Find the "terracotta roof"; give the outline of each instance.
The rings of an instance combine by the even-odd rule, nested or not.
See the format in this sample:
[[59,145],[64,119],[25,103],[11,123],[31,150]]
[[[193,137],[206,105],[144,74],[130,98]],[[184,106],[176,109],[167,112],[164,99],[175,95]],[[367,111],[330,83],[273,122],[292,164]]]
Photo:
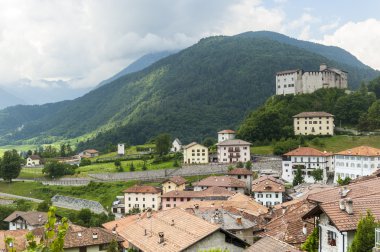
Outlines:
[[183,149],[186,149],[196,145],[199,145],[205,148],[208,148],[200,144],[197,143],[197,142],[193,142],[183,147]]
[[172,177],[164,181],[163,183],[170,181],[176,184],[177,185],[181,185],[186,183],[186,179],[182,178],[184,177],[179,176],[175,176],[173,177]]
[[202,198],[216,196],[223,196],[228,197],[234,195],[234,193],[224,188],[220,187],[210,187],[205,190],[201,191],[171,191],[166,193],[161,196],[161,198]]
[[216,144],[218,146],[243,146],[250,145],[252,144],[248,142],[243,140],[237,139],[230,139],[223,141]]
[[41,157],[37,155],[30,155],[29,158],[31,158],[33,160],[41,160]]
[[268,175],[263,175],[258,178],[252,181],[252,184],[256,184],[263,181],[268,180],[268,179],[280,184],[284,184],[284,182],[280,179],[275,178],[274,176]]
[[285,192],[285,188],[284,184],[280,182],[276,179],[272,177],[269,176],[265,176],[265,177],[255,180],[252,184],[252,191],[255,192]]
[[213,186],[222,187],[235,187],[244,188],[246,187],[246,183],[238,179],[228,176],[210,176],[198,182],[192,184],[195,186],[204,186],[209,187]]
[[298,148],[284,154],[284,156],[332,156],[332,153],[328,152],[322,152],[314,148],[308,147],[298,147]]
[[0,230],[0,251],[6,251],[6,247],[5,240],[7,237],[10,237],[14,239],[14,247],[15,251],[24,251],[26,248],[27,241],[26,238],[27,233],[29,233],[29,230],[16,230],[12,231],[8,230]]
[[[130,243],[137,247],[141,250],[149,252],[149,251],[156,252],[165,251],[169,252],[174,251],[182,251],[208,236],[221,229],[216,225],[211,224],[204,220],[177,208],[167,210],[155,213],[149,218],[145,215],[137,219],[130,219],[126,221],[121,220],[103,224],[107,229],[114,228],[117,223],[118,227],[116,229],[120,235],[126,239]],[[160,244],[157,242],[159,238],[158,235],[162,231],[164,235],[164,243]]]
[[228,172],[228,175],[252,175],[252,171],[250,171],[245,168],[236,168]]
[[247,249],[246,248],[245,252],[255,252],[259,251],[272,252],[301,252],[301,250],[300,250],[295,247],[280,240],[274,238],[270,236],[265,236],[251,246]]
[[88,149],[83,151],[84,152],[85,152],[93,154],[99,153],[100,152],[94,149]]
[[[285,211],[285,213],[274,219],[264,226],[264,231],[259,235],[264,236],[271,236],[275,238],[285,242],[296,246],[301,244],[305,241],[307,237],[312,231],[314,227],[311,221],[305,222],[302,218],[304,214],[314,207],[314,205],[306,201],[301,201],[303,202],[297,204],[289,211]],[[306,222],[307,233],[305,236],[303,233],[303,227]]]
[[11,222],[17,218],[19,218],[19,217],[25,220],[28,225],[34,226],[39,225],[43,225],[46,223],[47,219],[47,213],[45,212],[30,211],[28,212],[19,211],[15,211],[5,219],[4,218],[4,222]]
[[[370,195],[380,194],[380,185],[379,187],[380,180],[380,176],[375,178],[355,183],[350,183],[347,187],[348,192],[346,196],[353,199]],[[341,197],[340,191],[343,189],[340,187],[336,187],[329,189],[316,193],[310,194],[307,198],[307,200],[312,202],[319,203],[324,203],[338,201]]]
[[326,112],[302,112],[298,114],[293,116],[293,117],[297,118],[302,117],[333,117],[335,116],[331,114]]
[[349,149],[336,153],[335,155],[341,155],[358,156],[380,156],[380,149],[375,148],[367,146],[360,146],[358,147],[357,147]]
[[228,130],[223,130],[218,132],[218,134],[223,134],[221,133],[228,134],[235,134],[235,131],[234,130],[226,129]]
[[161,190],[155,187],[146,185],[141,185],[143,186],[137,185],[135,185],[129,188],[124,190],[123,192],[126,193],[150,193],[154,194],[161,193]]
[[[97,227],[93,227],[89,228],[85,228],[81,230],[67,232],[64,243],[64,248],[74,248],[86,246],[98,245],[105,244],[109,244],[113,240],[120,242],[125,241],[122,237],[114,234],[109,230]],[[94,234],[95,236],[97,238],[94,238]]]

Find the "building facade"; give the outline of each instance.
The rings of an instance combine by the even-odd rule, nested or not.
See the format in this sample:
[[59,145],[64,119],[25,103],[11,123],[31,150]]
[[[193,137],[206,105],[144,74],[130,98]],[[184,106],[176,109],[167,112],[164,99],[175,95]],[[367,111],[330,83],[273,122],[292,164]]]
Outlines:
[[333,157],[332,153],[326,152],[322,152],[316,149],[308,147],[300,147],[296,149],[284,154],[284,159],[282,162],[282,179],[289,182],[293,181],[297,168],[300,167],[303,175],[304,181],[307,183],[315,183],[314,179],[312,175],[312,171],[316,169],[322,169],[323,173],[323,178],[322,183],[326,183],[329,174],[334,171],[334,165]]
[[230,139],[232,140],[227,140],[217,143],[218,162],[221,163],[227,163],[246,162],[251,160],[250,151],[250,147],[251,143],[242,140],[236,139]]
[[123,191],[124,193],[125,201],[124,199],[125,205],[125,212],[127,213],[133,209],[138,209],[142,211],[149,208],[156,211],[160,209],[161,199],[161,190],[152,186],[140,186],[136,185]]
[[186,182],[187,181],[183,178],[179,176],[175,176],[166,180],[162,183],[162,191],[164,194],[171,191],[181,191],[185,190]]
[[228,176],[230,176],[234,178],[243,181],[245,184],[246,182],[246,188],[250,194],[252,186],[253,175],[252,171],[249,170],[245,168],[236,168],[228,172]]
[[265,177],[260,177],[260,178],[253,181],[252,190],[253,196],[257,202],[268,207],[280,204],[283,202],[283,194],[285,191],[285,187],[283,183],[277,179],[274,178],[269,176],[263,176]]
[[182,149],[182,144],[178,138],[177,138],[173,141],[172,146],[170,150],[172,152],[180,152]]
[[117,147],[117,151],[118,155],[125,155],[125,145],[121,143],[119,143]]
[[218,132],[218,143],[221,142],[225,141],[226,140],[230,140],[235,139],[236,132],[232,130],[223,130]]
[[209,162],[208,149],[208,148],[202,145],[195,142],[193,142],[188,145],[184,146],[183,149],[184,164],[205,164]]
[[26,161],[26,167],[31,167],[38,166],[42,164],[41,158],[37,155],[32,155],[28,157]]
[[202,191],[209,188],[210,187],[221,187],[226,189],[232,192],[238,192],[244,194],[246,191],[246,183],[242,181],[232,177],[228,176],[210,176],[198,182],[194,183],[193,182],[194,187],[194,191]]
[[320,71],[304,71],[301,69],[289,70],[278,72],[276,74],[276,95],[299,94],[308,93],[312,93],[317,90],[323,88],[335,88],[346,89],[348,85],[347,76],[347,72],[333,67],[329,67],[325,64],[320,64]]
[[334,115],[324,112],[303,112],[293,116],[294,135],[330,135],[330,136],[334,134]]
[[380,149],[374,148],[367,146],[361,146],[354,148],[350,149],[339,152],[334,155],[335,170],[334,179],[335,183],[340,176],[343,179],[347,177],[354,179],[359,177],[366,176],[372,174],[375,170],[380,168]]

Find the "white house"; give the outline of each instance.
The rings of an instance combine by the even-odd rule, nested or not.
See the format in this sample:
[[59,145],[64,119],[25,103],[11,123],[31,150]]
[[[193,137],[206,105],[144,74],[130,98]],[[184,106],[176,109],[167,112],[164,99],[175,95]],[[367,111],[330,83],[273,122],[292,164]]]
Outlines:
[[117,151],[118,155],[122,155],[121,156],[125,155],[125,145],[123,143],[119,143],[117,147]]
[[38,166],[42,164],[42,162],[41,158],[37,155],[32,155],[28,157],[26,161],[26,167],[33,167]]
[[172,146],[170,150],[172,152],[178,152],[182,150],[182,144],[178,138],[177,138],[173,141]]
[[155,211],[159,210],[161,201],[160,197],[161,195],[161,190],[155,187],[151,186],[140,186],[136,185],[123,191],[125,198],[124,203],[125,201],[125,212],[127,213],[133,209],[140,209],[140,211],[144,211],[146,209],[150,208]]
[[340,176],[343,180],[346,177],[353,179],[363,176],[371,175],[376,169],[380,168],[380,149],[374,148],[367,146],[360,146],[354,148],[345,150],[334,154],[335,171],[334,180],[335,183]]
[[323,169],[323,178],[322,183],[326,183],[328,178],[328,174],[334,170],[334,165],[332,153],[326,152],[322,152],[316,149],[308,147],[300,147],[296,149],[284,154],[284,158],[285,158],[282,162],[282,179],[289,182],[292,182],[298,166],[300,167],[306,183],[315,183],[313,176],[311,175],[313,170],[318,169]]
[[301,69],[289,70],[278,72],[276,74],[276,95],[296,94],[311,93],[319,89],[324,88],[338,88],[343,89],[347,88],[348,83],[347,80],[347,72],[333,67],[329,67],[325,64],[320,64],[320,71],[304,71]]
[[236,135],[235,131],[231,130],[223,130],[218,132],[218,143],[221,142],[222,142],[226,140],[230,140],[235,139],[235,135]]
[[4,222],[8,222],[9,224],[9,230],[32,230],[41,227],[43,227],[47,221],[48,217],[46,212],[41,212],[31,211],[27,212],[19,211],[15,211],[5,219],[4,218]]
[[251,143],[238,139],[229,139],[223,141],[216,144],[217,146],[218,162],[221,163],[229,163],[242,162],[246,162],[251,160],[250,151],[250,147]]
[[257,202],[268,207],[283,203],[283,194],[285,191],[285,187],[282,181],[270,176],[264,176],[257,179],[252,182],[252,190],[253,196]]

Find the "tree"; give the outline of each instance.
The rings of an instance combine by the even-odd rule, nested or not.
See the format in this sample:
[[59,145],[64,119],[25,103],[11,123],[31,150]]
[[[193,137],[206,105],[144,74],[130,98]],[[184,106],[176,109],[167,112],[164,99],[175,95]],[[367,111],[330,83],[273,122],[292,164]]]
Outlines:
[[162,156],[168,153],[171,145],[170,142],[171,137],[170,135],[166,133],[161,133],[163,134],[159,134],[155,139],[156,151],[160,156]]
[[91,160],[86,158],[82,158],[80,162],[79,166],[84,166],[91,165]]
[[178,161],[179,160],[175,159],[174,158],[173,167],[179,167],[180,166]]
[[247,170],[251,170],[252,168],[252,163],[250,160],[245,163],[245,167]]
[[237,161],[236,167],[239,168],[244,168],[244,166],[243,162],[239,161],[238,163]]
[[123,166],[122,168],[121,162],[118,158],[117,160],[115,160],[114,164],[116,167],[118,172],[120,172],[124,171]]
[[107,249],[107,252],[119,252],[120,250],[119,251],[119,246],[116,240],[113,239],[109,245]]
[[144,159],[143,163],[142,170],[145,171],[148,169],[146,164],[146,160]]
[[375,242],[375,228],[379,227],[380,226],[380,222],[376,220],[374,216],[369,209],[368,211],[367,209],[366,215],[361,217],[361,218],[358,223],[356,232],[353,239],[352,243],[349,249],[349,252],[370,252],[374,246]]
[[303,251],[312,252],[318,252],[319,244],[319,231],[318,227],[315,227],[313,231],[307,238],[303,244],[302,243],[301,248]]
[[42,202],[38,204],[37,209],[37,211],[43,212],[47,212],[49,210],[51,203],[51,201],[49,200],[46,200],[42,201]]
[[295,186],[303,183],[304,181],[303,174],[302,176],[301,166],[297,166],[297,168],[295,176],[293,180],[293,186]]
[[72,166],[68,164],[61,163],[55,160],[48,162],[43,169],[43,173],[50,177],[51,178],[57,178],[66,175],[71,175],[75,174],[75,168]]
[[131,172],[135,171],[135,168],[133,163],[132,161],[129,169]]
[[202,144],[207,147],[211,147],[213,145],[217,142],[215,138],[213,137],[207,137],[203,140]]
[[341,186],[348,185],[350,183],[351,179],[350,177],[346,177],[343,179],[339,176],[338,175],[337,184],[339,184]]
[[27,234],[27,247],[26,252],[43,252],[47,251],[56,252],[63,252],[64,241],[68,228],[68,221],[66,218],[62,218],[61,223],[57,225],[57,219],[55,215],[56,209],[55,207],[50,207],[48,213],[48,220],[44,227],[44,233],[42,238],[37,242],[32,232]]
[[16,150],[13,149],[12,151],[6,151],[4,154],[2,159],[0,159],[0,177],[1,177],[6,181],[12,182],[12,179],[14,179],[18,177],[21,171],[21,164],[22,162],[20,157]]
[[85,209],[81,209],[78,214],[77,217],[79,220],[81,222],[85,224],[89,224],[91,220],[92,214],[91,210],[87,208],[83,208]]
[[323,170],[319,168],[315,169],[311,172],[311,174],[312,176],[316,182],[324,180],[323,179]]

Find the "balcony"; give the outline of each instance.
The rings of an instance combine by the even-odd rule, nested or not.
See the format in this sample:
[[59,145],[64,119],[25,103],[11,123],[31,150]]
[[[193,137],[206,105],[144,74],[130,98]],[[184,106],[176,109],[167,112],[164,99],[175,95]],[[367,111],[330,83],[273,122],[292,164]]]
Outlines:
[[239,147],[235,147],[235,148],[230,147],[229,149],[228,147],[228,152],[240,152],[240,148]]
[[233,155],[235,154],[231,154],[227,157],[230,158],[240,158],[241,157],[240,154],[236,153],[238,154]]

